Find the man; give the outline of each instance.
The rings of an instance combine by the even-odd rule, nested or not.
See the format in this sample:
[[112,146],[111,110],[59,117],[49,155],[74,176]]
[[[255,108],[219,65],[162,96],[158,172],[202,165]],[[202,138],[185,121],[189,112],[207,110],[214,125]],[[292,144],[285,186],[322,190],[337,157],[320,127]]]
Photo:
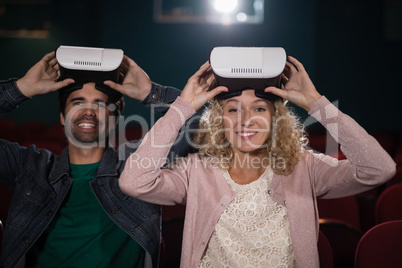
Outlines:
[[[60,81],[60,67],[53,52],[46,55],[20,79],[0,82],[0,116],[11,111],[31,97],[59,90],[61,111],[60,118],[68,138],[68,147],[58,156],[34,146],[25,148],[11,142],[0,140],[0,181],[14,190],[6,224],[0,259],[0,267],[13,267],[25,256],[26,267],[158,267],[161,240],[160,219],[160,207],[127,196],[121,192],[118,186],[118,179],[126,161],[112,148],[108,147],[108,129],[114,128],[116,121],[114,115],[122,109],[121,99],[112,97],[118,92],[148,105],[173,102],[180,93],[177,89],[161,86],[152,82],[142,69],[132,60],[125,55],[121,65],[124,78],[121,84],[116,81],[107,81],[103,84],[110,87],[109,91],[98,90],[94,82],[84,83],[80,89],[66,90],[75,83],[74,79],[62,77]],[[189,146],[177,144],[177,148],[185,155],[188,151]],[[128,155],[136,149],[132,146],[126,146],[124,155]]]

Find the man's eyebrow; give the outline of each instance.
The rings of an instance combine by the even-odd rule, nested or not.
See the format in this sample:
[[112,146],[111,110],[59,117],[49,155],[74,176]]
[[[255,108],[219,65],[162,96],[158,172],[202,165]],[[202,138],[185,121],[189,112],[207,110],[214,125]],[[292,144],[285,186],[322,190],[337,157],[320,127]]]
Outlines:
[[78,101],[86,100],[82,97],[75,97],[77,98],[73,98],[69,101],[71,102]]
[[108,103],[108,101],[101,99],[95,99],[95,102]]

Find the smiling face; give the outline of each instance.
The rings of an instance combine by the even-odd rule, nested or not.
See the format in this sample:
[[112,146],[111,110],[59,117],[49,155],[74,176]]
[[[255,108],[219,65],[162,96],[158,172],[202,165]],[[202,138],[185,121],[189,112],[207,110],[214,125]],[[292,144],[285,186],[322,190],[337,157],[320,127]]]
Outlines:
[[107,136],[106,131],[108,128],[108,123],[109,115],[112,115],[108,108],[108,96],[102,92],[96,89],[94,83],[84,84],[83,88],[72,92],[67,99],[64,115],[60,115],[61,124],[64,125],[66,134],[70,142],[77,146],[90,147],[100,146],[100,142],[105,142]]
[[232,144],[232,148],[235,154],[254,153],[258,153],[266,144],[271,134],[271,127],[272,115],[274,111],[273,104],[267,100],[256,97],[253,90],[244,90],[240,96],[235,97],[225,100],[223,104],[223,110],[225,134],[227,140]]

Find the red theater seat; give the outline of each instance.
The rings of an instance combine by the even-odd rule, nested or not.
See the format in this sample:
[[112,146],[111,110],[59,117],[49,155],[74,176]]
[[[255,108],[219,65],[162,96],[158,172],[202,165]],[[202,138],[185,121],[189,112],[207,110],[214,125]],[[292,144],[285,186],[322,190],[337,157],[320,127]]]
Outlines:
[[361,237],[361,233],[350,225],[340,220],[332,219],[320,219],[320,229],[328,240],[332,248],[333,252],[333,259],[334,267],[353,268],[354,264],[354,258],[357,245]]
[[332,248],[329,241],[328,240],[322,231],[319,231],[319,238],[317,246],[318,246],[320,268],[333,268],[334,264],[333,263],[333,257]]
[[402,220],[397,221],[391,221],[382,223],[375,226],[365,233],[359,242],[356,250],[355,259],[355,268],[398,268],[402,267]]
[[377,200],[375,209],[376,221],[378,223],[382,223],[387,221],[398,220],[402,220],[402,183],[398,183],[390,186],[385,189],[380,195]]

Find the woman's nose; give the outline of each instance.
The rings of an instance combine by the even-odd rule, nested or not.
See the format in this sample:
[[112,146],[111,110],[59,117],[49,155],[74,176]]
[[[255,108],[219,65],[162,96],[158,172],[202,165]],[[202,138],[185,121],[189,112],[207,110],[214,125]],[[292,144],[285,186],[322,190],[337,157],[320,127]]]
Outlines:
[[242,113],[241,114],[241,119],[240,121],[242,126],[244,127],[248,127],[253,124],[253,120],[252,116],[249,112],[245,111]]

